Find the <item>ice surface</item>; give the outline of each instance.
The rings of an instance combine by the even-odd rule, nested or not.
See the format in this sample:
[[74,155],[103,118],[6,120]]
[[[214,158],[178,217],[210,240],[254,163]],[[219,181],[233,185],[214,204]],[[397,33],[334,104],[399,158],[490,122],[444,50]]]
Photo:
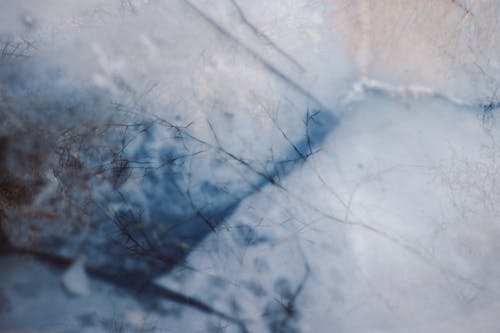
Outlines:
[[[370,1],[366,0],[190,1],[45,1],[3,1],[0,5],[0,36],[3,47],[0,60],[0,212],[2,237],[12,244],[1,246],[0,295],[0,331],[241,332],[494,332],[498,331],[499,249],[499,129],[496,121],[500,67],[498,22],[500,7],[497,1]],[[5,210],[17,199],[32,203],[26,208]]]

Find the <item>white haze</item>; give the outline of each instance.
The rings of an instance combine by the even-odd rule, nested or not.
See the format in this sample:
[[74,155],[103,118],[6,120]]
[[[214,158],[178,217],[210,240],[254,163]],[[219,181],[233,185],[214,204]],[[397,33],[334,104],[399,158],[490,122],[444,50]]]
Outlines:
[[[190,132],[199,139],[219,145],[265,169],[269,160],[287,159],[291,143],[303,139],[306,110],[320,110],[335,119],[336,125],[305,164],[296,168],[277,186],[269,184],[251,193],[259,177],[238,166],[217,167],[217,155],[194,158],[187,171],[195,187],[208,181],[224,183],[229,192],[245,194],[244,200],[216,233],[211,234],[187,257],[187,265],[195,270],[179,268],[158,277],[157,283],[190,295],[245,320],[250,332],[274,331],[270,313],[280,313],[280,298],[302,286],[294,305],[299,314],[282,329],[292,332],[498,332],[500,261],[498,129],[496,118],[500,72],[499,9],[498,1],[401,1],[285,0],[269,1],[193,0],[67,1],[5,0],[0,3],[0,37],[29,54],[28,66],[10,69],[24,77],[25,84],[0,87],[11,103],[21,107],[23,116],[42,126],[60,128],[66,121],[100,123],[114,116],[124,120],[158,116],[178,124],[190,124]],[[2,257],[1,291],[12,303],[12,311],[0,314],[0,326],[12,331],[95,331],[74,318],[93,311],[103,320],[121,319],[126,331],[203,332],[216,327],[219,320],[192,310],[166,306],[175,316],[151,314],[104,283],[90,280],[90,294],[84,298],[72,298],[59,289],[58,275],[37,264]],[[132,182],[123,185],[123,192],[142,206],[165,205],[163,189],[146,182],[147,188]],[[49,109],[30,109],[38,100],[65,103],[68,97],[76,106],[91,100],[85,112],[59,116]],[[143,147],[159,157],[169,137],[159,129]],[[39,274],[37,296],[26,300],[18,294],[31,282],[25,275]],[[115,115],[116,110],[94,111],[114,102],[124,105],[127,112]],[[199,191],[200,202],[217,205]],[[56,82],[47,73],[56,68],[59,74]],[[5,135],[12,129],[0,127]],[[148,202],[151,195],[159,201]]]

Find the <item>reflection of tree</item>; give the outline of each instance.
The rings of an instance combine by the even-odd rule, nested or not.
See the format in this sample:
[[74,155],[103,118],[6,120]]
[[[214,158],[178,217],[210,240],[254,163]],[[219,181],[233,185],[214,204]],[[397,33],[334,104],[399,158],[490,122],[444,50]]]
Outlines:
[[[156,285],[153,279],[177,266],[185,265],[184,259],[207,235],[215,232],[245,198],[258,192],[268,185],[276,186],[296,168],[304,164],[310,155],[316,151],[336,124],[335,118],[326,110],[306,111],[303,120],[303,138],[295,142],[269,113],[269,119],[289,147],[268,161],[240,155],[220,141],[216,127],[208,123],[212,138],[208,140],[197,137],[190,124],[180,125],[163,118],[135,116],[131,122],[123,108],[100,102],[95,105],[106,117],[94,120],[85,116],[87,105],[66,103],[64,92],[51,92],[49,86],[47,95],[62,94],[55,100],[34,99],[28,105],[39,112],[33,120],[28,111],[19,110],[16,98],[8,91],[2,99],[2,116],[5,120],[1,128],[2,179],[0,185],[0,206],[3,214],[0,231],[3,254],[28,255],[61,269],[68,267],[74,259],[67,251],[75,256],[82,252],[88,256],[87,274],[123,289],[146,304],[154,304],[155,300],[164,298],[220,318],[246,330],[241,320],[218,310],[195,298]],[[191,165],[206,166],[207,161],[237,170],[237,178],[228,181],[247,183],[246,187],[224,185],[225,179],[211,180],[192,176]],[[281,303],[283,325],[296,314],[296,300],[303,284],[295,293],[283,295]],[[27,79],[13,75],[2,78],[14,90],[13,82]],[[154,148],[156,135],[166,142],[158,149]],[[139,189],[145,198],[139,199],[131,193]],[[62,117],[53,123],[49,116],[54,115]],[[23,93],[28,99],[31,92],[28,87]],[[33,170],[31,175],[23,173],[23,169]],[[22,66],[9,60],[8,65]]]
[[[312,105],[302,110],[301,135],[297,138],[262,101],[265,120],[285,148],[276,152],[274,146],[260,156],[249,155],[228,143],[227,137],[232,135],[219,124],[223,119],[210,120],[204,125],[209,135],[201,136],[190,121],[142,115],[114,101],[110,104],[100,91],[90,94],[102,101],[90,106],[107,115],[96,120],[82,116],[89,108],[81,104],[66,105],[65,97],[80,91],[61,92],[62,99],[54,101],[35,100],[24,103],[40,113],[36,120],[31,120],[29,111],[17,109],[16,101],[0,95],[0,157],[0,219],[0,250],[4,253],[29,255],[62,269],[70,265],[76,256],[83,252],[89,257],[87,272],[95,278],[120,288],[152,308],[163,298],[216,317],[245,331],[245,317],[240,315],[236,299],[232,312],[223,311],[196,297],[156,285],[152,279],[176,268],[187,267],[185,258],[209,235],[216,235],[245,200],[270,188],[275,189],[300,207],[334,224],[370,233],[411,254],[446,277],[478,290],[483,287],[476,281],[465,277],[437,260],[415,244],[368,221],[355,220],[350,214],[352,197],[345,201],[337,194],[310,162],[321,149],[325,139],[337,125],[337,120],[314,94],[243,42],[229,29],[221,25],[197,7],[186,1],[189,8],[212,28],[259,64],[268,74]],[[272,331],[281,332],[299,331],[296,324],[300,316],[300,298],[311,273],[307,258],[304,258],[305,274],[296,286],[285,278],[276,279],[274,286],[274,297],[265,303],[262,315]],[[432,90],[392,86],[373,80],[363,80],[356,91],[361,99],[370,94],[407,101],[413,98],[436,99],[463,108],[473,108],[482,113],[485,125],[489,125],[499,104],[494,97],[488,102],[469,104]],[[323,188],[341,202],[346,212],[343,219],[322,208],[302,191],[286,186],[286,177],[302,168],[311,169]],[[232,1],[243,24],[278,53],[299,68],[303,67],[249,20],[236,1]],[[236,227],[239,245],[247,247],[270,240],[244,224]],[[25,53],[33,49],[6,44],[2,53],[3,59],[9,59],[8,65],[19,66],[15,61],[30,59]],[[61,114],[68,111],[70,115],[53,123],[45,119],[46,104]],[[214,169],[234,172],[219,178],[210,172]],[[3,79],[8,87],[19,78],[14,75]],[[355,99],[341,105],[347,109]],[[253,286],[255,294],[259,294],[258,286]],[[132,9],[133,3],[123,1]],[[463,20],[469,20],[469,10]]]

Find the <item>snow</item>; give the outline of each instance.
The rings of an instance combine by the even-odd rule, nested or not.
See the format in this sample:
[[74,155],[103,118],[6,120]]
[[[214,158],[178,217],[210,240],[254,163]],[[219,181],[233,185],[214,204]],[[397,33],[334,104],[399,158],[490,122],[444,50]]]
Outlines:
[[[67,155],[68,162],[82,160],[105,176],[80,183],[75,173],[50,173],[53,163],[42,164],[50,178],[34,205],[61,208],[45,220],[24,215],[18,224],[6,224],[5,230],[13,244],[68,259],[68,269],[43,260],[10,254],[0,257],[0,330],[66,331],[239,332],[243,322],[248,332],[496,332],[499,325],[498,213],[498,96],[498,4],[494,1],[414,2],[319,0],[237,1],[95,1],[80,3],[51,0],[42,6],[36,1],[4,1],[0,6],[0,37],[27,46],[25,40],[35,41],[35,47],[20,48],[31,55],[24,63],[10,58],[0,64],[1,103],[19,111],[0,127],[1,135],[18,135],[30,123],[49,130],[44,142],[34,134],[13,148],[10,156],[33,149],[32,141],[55,146],[63,129],[84,124],[98,127],[110,120],[123,125],[149,120],[136,126],[118,126],[108,137],[83,134],[77,156]],[[68,219],[63,213],[82,212],[82,207],[93,212],[91,219]],[[99,165],[122,160],[132,161],[121,171]],[[118,158],[105,150],[91,150],[104,144],[121,150]],[[11,157],[7,167],[14,170],[23,158]],[[65,193],[58,181],[69,182]]]
[[90,292],[89,284],[85,268],[86,259],[83,256],[75,260],[75,261],[63,274],[61,278],[62,283],[65,289],[70,293],[77,296],[87,296]]

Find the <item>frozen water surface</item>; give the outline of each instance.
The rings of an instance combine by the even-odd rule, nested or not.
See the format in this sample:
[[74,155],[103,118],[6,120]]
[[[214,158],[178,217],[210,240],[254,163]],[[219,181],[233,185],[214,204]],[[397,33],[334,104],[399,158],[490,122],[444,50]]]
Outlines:
[[276,1],[208,0],[19,1],[3,0],[0,7],[0,331],[11,332],[498,332],[499,286],[500,149],[498,124],[500,63],[499,2],[490,0],[456,1],[280,0]]

